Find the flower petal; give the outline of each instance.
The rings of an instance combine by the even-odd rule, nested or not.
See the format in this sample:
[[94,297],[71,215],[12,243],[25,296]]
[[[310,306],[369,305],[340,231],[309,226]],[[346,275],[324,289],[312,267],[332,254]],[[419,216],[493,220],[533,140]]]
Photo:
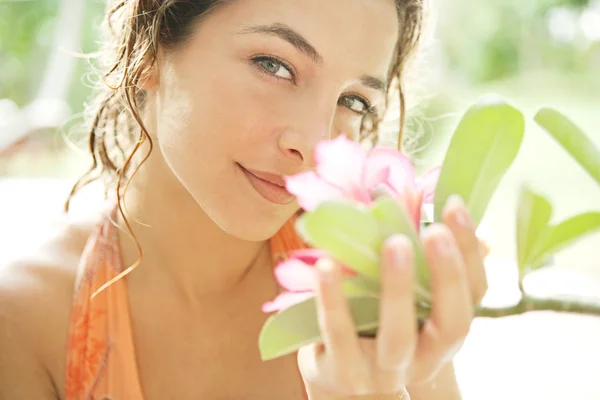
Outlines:
[[422,204],[423,206],[422,200],[421,193],[417,192],[417,193],[412,192],[407,194],[404,198],[407,211],[414,224],[415,227],[419,232],[423,209],[422,211]]
[[299,205],[306,211],[312,211],[316,209],[321,202],[329,200],[344,199],[344,193],[338,188],[323,180],[312,171],[285,177],[286,189],[292,194],[296,196]]
[[389,147],[383,146],[377,146],[368,154],[363,178],[364,186],[371,190],[381,183],[380,178],[385,175],[381,172],[387,168],[389,171],[386,182],[391,188],[395,192],[402,196],[408,191],[415,191],[414,174],[414,167],[411,161],[403,154]]
[[343,133],[332,140],[321,141],[317,145],[315,151],[316,170],[318,175],[326,181],[342,189],[345,193],[350,194],[354,193],[356,189],[361,188],[363,168],[367,157],[366,152],[360,144],[347,138]]
[[307,248],[303,249],[294,250],[289,253],[289,257],[297,259],[310,266],[314,266],[319,259],[329,257],[328,253],[323,250],[314,248]]
[[422,202],[426,204],[433,203],[436,186],[438,181],[441,170],[440,166],[430,170],[426,173],[419,179],[417,183],[417,187],[418,191],[422,193]]
[[[331,259],[330,255],[325,251],[320,249],[312,248],[305,248],[305,249],[292,250],[289,254],[290,259],[293,258],[297,259],[307,265],[314,267],[317,261],[324,258]],[[341,264],[341,272],[344,277],[352,277],[358,275],[355,271]]]
[[315,296],[314,292],[284,292],[280,294],[272,301],[264,303],[262,307],[262,311],[266,313],[274,312],[283,310],[301,302]]
[[398,194],[386,183],[382,183],[377,185],[370,191],[370,195],[372,200],[375,201],[383,197],[390,197],[394,199],[398,198]]
[[274,270],[274,274],[277,281],[282,287],[289,291],[298,292],[314,290],[317,276],[316,275],[316,269],[296,258],[288,258],[288,259],[278,264]]
[[358,274],[357,272],[343,265],[341,267],[341,271],[342,275],[344,278],[357,276]]

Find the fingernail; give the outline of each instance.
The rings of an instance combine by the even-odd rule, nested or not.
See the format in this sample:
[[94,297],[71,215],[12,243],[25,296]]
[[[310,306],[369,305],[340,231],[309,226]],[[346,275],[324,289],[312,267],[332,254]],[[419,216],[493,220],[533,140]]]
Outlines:
[[335,279],[335,267],[332,261],[326,259],[322,259],[317,262],[317,268],[319,272],[319,278],[323,284],[331,284]]
[[462,198],[458,195],[454,194],[449,199],[447,205],[448,209],[453,213],[453,217],[456,223],[460,226],[464,227],[470,225],[470,220],[466,208],[465,204]]
[[448,198],[447,203],[449,206],[451,205],[455,207],[464,207],[465,204],[464,201],[461,196],[457,194],[453,194]]
[[412,244],[412,243],[406,236],[402,235],[395,235],[389,239],[388,245],[391,247],[394,260],[393,264],[395,268],[402,269],[406,268],[408,261],[408,253]]

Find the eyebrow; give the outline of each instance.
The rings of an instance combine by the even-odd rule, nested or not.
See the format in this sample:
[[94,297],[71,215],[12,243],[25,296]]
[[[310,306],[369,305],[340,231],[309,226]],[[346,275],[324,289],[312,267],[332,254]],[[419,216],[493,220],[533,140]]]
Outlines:
[[[299,33],[288,25],[281,23],[276,23],[269,25],[252,25],[243,29],[238,33],[245,34],[264,34],[278,37],[288,42],[299,51],[307,56],[314,62],[320,65],[323,65],[323,58],[313,46]],[[359,79],[362,85],[383,93],[385,95],[387,89],[387,85],[386,81],[380,78],[369,75],[362,75]]]
[[306,55],[317,64],[323,64],[323,58],[311,44],[299,33],[287,25],[280,23],[276,23],[271,25],[254,25],[244,28],[240,33],[245,34],[254,33],[265,34],[278,37],[288,42],[298,50]]
[[373,76],[367,75],[362,75],[359,79],[362,84],[377,91],[382,92],[385,96],[387,89],[387,84],[385,80]]

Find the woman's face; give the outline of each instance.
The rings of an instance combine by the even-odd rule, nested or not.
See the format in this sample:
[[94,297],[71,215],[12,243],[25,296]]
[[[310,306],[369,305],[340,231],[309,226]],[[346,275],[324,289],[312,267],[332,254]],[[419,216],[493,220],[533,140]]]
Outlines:
[[384,105],[386,80],[394,55],[398,32],[398,23],[395,2],[390,0],[244,0],[231,2],[217,8],[200,23],[190,41],[160,61],[156,96],[152,111],[159,148],[173,174],[214,222],[228,233],[246,240],[264,240],[272,236],[298,209],[297,203],[281,189],[262,179],[277,180],[262,173],[278,176],[294,174],[314,168],[313,150],[317,142],[343,133],[356,137],[364,113]]

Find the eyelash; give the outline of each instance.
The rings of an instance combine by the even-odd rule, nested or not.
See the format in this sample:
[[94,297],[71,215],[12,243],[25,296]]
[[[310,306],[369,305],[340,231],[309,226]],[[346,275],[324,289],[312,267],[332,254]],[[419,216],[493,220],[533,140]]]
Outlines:
[[[283,78],[272,73],[265,69],[260,63],[262,61],[270,61],[280,65],[288,71],[292,77],[291,81],[295,86],[297,75],[295,69],[288,63],[278,57],[267,55],[259,55],[251,58],[252,65],[261,73],[269,77],[275,78],[279,81],[290,81],[290,79]],[[361,116],[376,114],[377,110],[371,104],[368,100],[361,96],[356,94],[344,96],[362,102],[365,108],[365,111],[356,111],[346,107],[354,114]],[[337,104],[341,104],[339,100]]]
[[266,70],[259,62],[265,61],[269,61],[273,62],[282,66],[289,72],[292,77],[291,81],[296,85],[296,77],[297,75],[295,69],[289,64],[283,60],[279,58],[274,56],[263,55],[259,55],[251,58],[252,65],[260,72],[267,76],[272,77],[278,80],[283,81],[290,81],[289,79],[283,78],[272,73]]
[[[361,96],[356,94],[353,94],[344,96],[345,97],[353,99],[362,102],[366,110],[362,111],[356,111],[349,108],[348,109],[352,112],[360,116],[372,115],[377,113],[377,111],[375,107],[371,105],[371,104],[368,100]],[[338,100],[338,104],[340,103]]]

